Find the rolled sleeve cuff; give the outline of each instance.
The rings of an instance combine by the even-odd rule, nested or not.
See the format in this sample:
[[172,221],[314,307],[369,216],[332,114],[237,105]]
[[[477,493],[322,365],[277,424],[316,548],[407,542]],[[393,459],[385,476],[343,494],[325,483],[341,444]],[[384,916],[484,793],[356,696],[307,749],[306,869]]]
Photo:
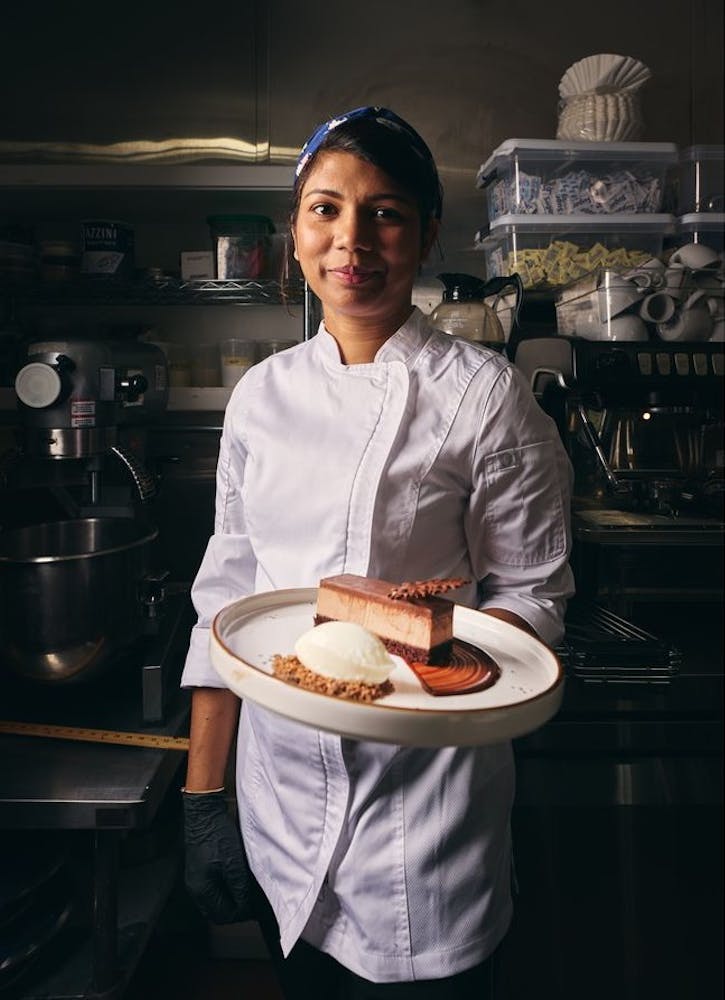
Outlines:
[[573,574],[568,562],[564,562],[544,580],[526,581],[527,570],[521,570],[522,578],[517,584],[509,582],[506,586],[493,578],[489,578],[484,598],[479,605],[479,609],[500,608],[516,614],[530,625],[544,642],[551,646],[558,644],[564,636],[564,619],[568,601],[575,591]]
[[190,640],[190,644],[181,678],[181,688],[201,687],[226,688],[225,684],[211,662],[209,650],[210,628],[196,624],[192,630]]
[[524,598],[517,598],[500,596],[486,601],[478,607],[482,612],[489,608],[498,608],[511,612],[527,622],[543,642],[550,646],[556,646],[564,636],[563,618],[567,602],[563,599],[541,602],[528,601]]

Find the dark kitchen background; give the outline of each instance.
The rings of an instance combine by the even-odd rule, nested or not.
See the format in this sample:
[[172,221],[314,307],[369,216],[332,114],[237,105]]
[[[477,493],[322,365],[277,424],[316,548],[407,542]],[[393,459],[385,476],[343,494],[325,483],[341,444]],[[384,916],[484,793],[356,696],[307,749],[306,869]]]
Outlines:
[[[172,5],[18,4],[4,12],[0,96],[0,720],[30,724],[34,732],[0,731],[0,998],[275,998],[256,926],[207,927],[183,894],[179,800],[184,755],[171,744],[187,733],[187,703],[176,691],[191,619],[187,591],[211,529],[215,458],[227,395],[220,343],[234,337],[260,357],[312,333],[318,315],[297,274],[279,283],[292,164],[311,127],[341,110],[365,104],[385,104],[415,124],[437,157],[446,194],[441,249],[421,277],[422,297],[441,270],[489,277],[473,236],[490,222],[476,172],[504,140],[556,138],[559,80],[570,65],[594,53],[621,53],[642,61],[652,73],[642,92],[643,142],[714,151],[723,149],[723,11],[717,0],[612,0],[606,5],[449,0],[446,5],[375,0],[353,7],[312,0],[244,0],[223,8]],[[640,481],[637,502],[613,501],[585,433],[571,434],[578,407],[602,397],[620,433],[630,410],[652,397],[626,350],[617,354],[614,379],[601,379],[605,346],[574,354],[581,380],[570,395],[543,392],[590,490],[577,495],[574,565],[580,590],[560,653],[567,671],[564,706],[555,720],[517,743],[518,788],[514,819],[518,890],[515,924],[502,950],[496,1000],[530,997],[707,1000],[722,997],[722,345],[657,346],[653,363],[705,365],[708,374],[693,391],[689,377],[665,390],[668,441],[713,453],[706,494],[701,476],[675,488],[657,475]],[[36,400],[19,412],[13,382],[31,343],[63,343],[79,364],[125,371],[124,406],[105,406],[93,435],[75,418],[51,444]],[[184,272],[181,251],[214,257],[219,219],[252,214],[271,220],[265,269],[254,283]],[[124,220],[136,244],[123,282],[79,278],[77,248],[84,221]],[[527,372],[541,366],[536,344],[558,342],[553,294],[524,292],[516,360]],[[36,734],[46,724],[160,737],[145,747],[49,739]],[[85,561],[83,579],[60,559],[41,574],[36,558],[48,544],[57,558],[81,536],[88,552],[116,554]],[[41,636],[32,608],[58,601],[63,635]],[[139,375],[149,382],[161,365],[169,376],[137,406]],[[671,170],[665,211],[676,213],[679,175]],[[63,647],[53,661],[39,652],[45,640]],[[94,512],[112,527],[89,527]]]

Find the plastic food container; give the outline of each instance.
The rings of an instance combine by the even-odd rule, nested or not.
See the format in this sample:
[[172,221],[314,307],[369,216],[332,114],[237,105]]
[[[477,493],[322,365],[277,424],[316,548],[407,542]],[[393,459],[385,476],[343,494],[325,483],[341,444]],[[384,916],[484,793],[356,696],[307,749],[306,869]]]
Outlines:
[[183,343],[154,340],[147,341],[163,350],[167,362],[169,386],[174,387],[185,387],[192,385],[191,372],[191,364],[188,347]]
[[297,341],[281,340],[265,340],[257,342],[257,354],[258,360],[262,360],[275,354],[297,345]]
[[78,247],[74,244],[66,241],[44,241],[39,244],[40,277],[45,281],[58,281],[71,280],[78,275],[80,267],[80,255]]
[[686,215],[693,213],[725,213],[725,145],[697,145],[680,150],[678,177],[679,184],[678,205],[678,215]]
[[220,348],[221,383],[225,387],[233,387],[245,372],[255,364],[256,358],[256,342],[252,340],[247,340],[240,338],[232,338],[221,341]]
[[599,268],[619,268],[634,267],[662,253],[664,238],[675,231],[674,216],[664,214],[610,215],[596,216],[581,214],[568,216],[546,215],[509,215],[499,218],[491,227],[488,235],[476,234],[476,246],[484,252],[487,278],[518,273],[526,289],[540,289],[561,287]]
[[207,218],[214,247],[216,279],[255,279],[264,277],[268,272],[272,250],[271,236],[274,232],[274,224],[268,217],[259,215],[217,215]]
[[0,275],[14,280],[28,279],[34,276],[36,267],[36,260],[34,247],[32,243],[22,243],[0,240]]
[[477,186],[486,190],[489,222],[509,214],[530,215],[640,213],[659,213],[662,209],[667,174],[677,165],[677,146],[669,143],[605,142],[509,139],[499,146],[478,171]]

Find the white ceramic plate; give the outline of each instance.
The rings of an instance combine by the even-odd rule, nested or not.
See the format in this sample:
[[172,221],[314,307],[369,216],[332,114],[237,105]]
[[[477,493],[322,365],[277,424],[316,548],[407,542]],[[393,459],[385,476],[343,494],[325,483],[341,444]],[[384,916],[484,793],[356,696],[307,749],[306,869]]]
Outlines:
[[458,746],[491,744],[527,734],[547,722],[559,709],[563,694],[563,670],[557,657],[547,646],[516,627],[464,606],[454,606],[454,636],[482,648],[498,663],[502,674],[492,688],[468,694],[435,697],[428,694],[403,659],[395,656],[396,666],[391,676],[395,691],[373,703],[360,703],[302,689],[272,676],[272,657],[293,654],[296,638],[313,626],[317,588],[265,592],[236,601],[218,613],[212,625],[210,645],[212,663],[226,685],[237,695],[289,719],[350,738],[417,746]]

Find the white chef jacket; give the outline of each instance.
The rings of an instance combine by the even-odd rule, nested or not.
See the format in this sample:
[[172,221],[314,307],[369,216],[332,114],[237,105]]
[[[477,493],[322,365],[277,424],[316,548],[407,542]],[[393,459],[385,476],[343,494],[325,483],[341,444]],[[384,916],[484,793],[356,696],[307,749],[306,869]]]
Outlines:
[[[553,422],[542,412],[518,371],[502,355],[433,329],[419,309],[379,350],[372,364],[342,365],[337,344],[322,324],[316,337],[251,367],[234,390],[226,412],[218,462],[215,529],[191,592],[198,614],[182,679],[183,686],[224,686],[208,659],[209,624],[220,607],[247,594],[282,588],[316,586],[323,576],[351,573],[399,581],[435,577],[463,577],[473,581],[454,595],[462,605],[506,608],[524,618],[551,644],[560,638],[566,598],[574,591],[568,562],[570,466]],[[289,721],[244,701],[238,730],[236,781],[242,832],[251,867],[275,911],[285,955],[301,936],[362,977],[379,982],[449,977],[486,959],[503,937],[511,920],[509,815],[515,787],[510,743],[478,748],[424,749],[348,740]]]

